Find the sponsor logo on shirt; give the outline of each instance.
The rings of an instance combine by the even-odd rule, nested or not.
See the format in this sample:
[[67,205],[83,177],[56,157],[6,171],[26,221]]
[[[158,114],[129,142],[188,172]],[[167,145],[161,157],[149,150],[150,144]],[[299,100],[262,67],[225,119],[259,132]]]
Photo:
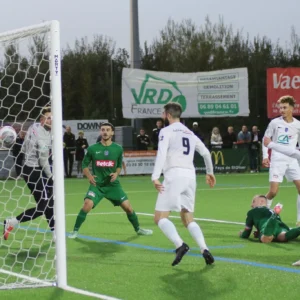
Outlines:
[[279,135],[277,139],[277,143],[282,144],[289,144],[289,140],[293,137],[292,136],[284,135]]
[[96,166],[99,167],[114,167],[115,165],[115,161],[109,160],[96,160]]
[[91,191],[89,191],[88,194],[88,196],[95,197],[95,193]]

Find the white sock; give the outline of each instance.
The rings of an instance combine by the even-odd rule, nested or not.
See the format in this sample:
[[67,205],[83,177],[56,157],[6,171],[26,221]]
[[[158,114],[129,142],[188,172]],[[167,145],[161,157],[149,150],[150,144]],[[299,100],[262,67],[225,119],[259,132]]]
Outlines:
[[298,193],[297,200],[297,222],[300,222],[300,196]]
[[15,226],[19,224],[19,221],[14,217],[10,219],[8,219],[10,225]]
[[272,204],[273,199],[267,199],[267,208],[270,208]]
[[158,225],[159,227],[168,239],[175,245],[176,249],[182,246],[183,242],[178,233],[175,226],[171,221],[166,218],[162,218],[164,219],[159,220]]
[[190,223],[189,224],[187,227],[191,235],[198,245],[200,248],[202,254],[205,249],[209,250],[205,242],[204,236],[202,231],[198,224],[194,221]]

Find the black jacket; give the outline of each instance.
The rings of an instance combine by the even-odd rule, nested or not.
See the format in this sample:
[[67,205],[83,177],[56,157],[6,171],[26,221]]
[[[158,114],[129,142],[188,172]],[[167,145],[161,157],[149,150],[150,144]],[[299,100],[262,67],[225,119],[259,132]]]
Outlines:
[[153,145],[153,150],[157,150],[158,148],[158,143],[159,135],[161,128],[154,128],[152,134],[152,138],[151,138]]
[[237,142],[237,137],[235,133],[230,134],[227,132],[222,138],[223,144],[223,148],[231,148],[233,147],[233,143],[236,142]]
[[65,148],[68,152],[73,151],[75,151],[76,147],[76,144],[75,135],[72,133],[69,134],[65,132],[63,137],[63,141],[65,144]]
[[[82,161],[83,159],[85,154],[84,150],[88,148],[88,146],[89,146],[86,138],[78,138],[76,141],[76,150],[75,159],[78,161]],[[83,150],[82,146],[84,145],[86,146]]]
[[148,150],[148,148],[150,144],[150,139],[148,135],[138,135],[137,138],[137,150]]

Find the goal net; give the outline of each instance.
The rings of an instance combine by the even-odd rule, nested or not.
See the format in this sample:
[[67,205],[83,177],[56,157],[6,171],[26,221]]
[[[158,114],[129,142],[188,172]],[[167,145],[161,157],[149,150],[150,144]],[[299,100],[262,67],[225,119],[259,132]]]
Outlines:
[[[66,285],[66,255],[65,244],[63,168],[57,168],[63,165],[62,152],[62,126],[60,58],[59,25],[58,21],[53,21],[0,34],[0,126],[8,125],[13,126],[19,135],[26,132],[34,122],[38,122],[42,108],[51,104],[53,117],[51,135],[56,137],[52,141],[55,215],[56,227],[56,243],[52,239],[52,234],[49,229],[48,224],[44,216],[16,225],[6,241],[2,235],[0,251],[0,289],[56,285],[62,287]],[[22,165],[23,157],[19,145],[22,141],[18,141],[11,149],[0,147],[0,221],[2,225],[7,218],[15,217],[28,208],[33,208],[37,205],[22,176]]]

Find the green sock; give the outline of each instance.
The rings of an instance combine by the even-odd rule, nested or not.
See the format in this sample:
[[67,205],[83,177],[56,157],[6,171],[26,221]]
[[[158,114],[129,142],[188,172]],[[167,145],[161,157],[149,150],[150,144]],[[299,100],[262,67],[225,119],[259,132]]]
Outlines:
[[134,228],[134,229],[136,232],[140,229],[139,224],[138,218],[135,212],[133,210],[133,213],[127,213],[127,217],[130,222]]
[[85,220],[87,215],[88,214],[81,209],[77,217],[74,227],[74,231],[79,231],[80,228],[82,224]]
[[264,230],[264,233],[262,233],[266,236],[270,236],[274,235],[274,233],[276,226],[277,221],[276,219],[276,215],[272,215],[268,220],[266,224],[266,226]]
[[288,241],[291,240],[295,239],[296,238],[300,235],[300,227],[298,227],[290,229],[288,232],[286,232],[285,236]]

